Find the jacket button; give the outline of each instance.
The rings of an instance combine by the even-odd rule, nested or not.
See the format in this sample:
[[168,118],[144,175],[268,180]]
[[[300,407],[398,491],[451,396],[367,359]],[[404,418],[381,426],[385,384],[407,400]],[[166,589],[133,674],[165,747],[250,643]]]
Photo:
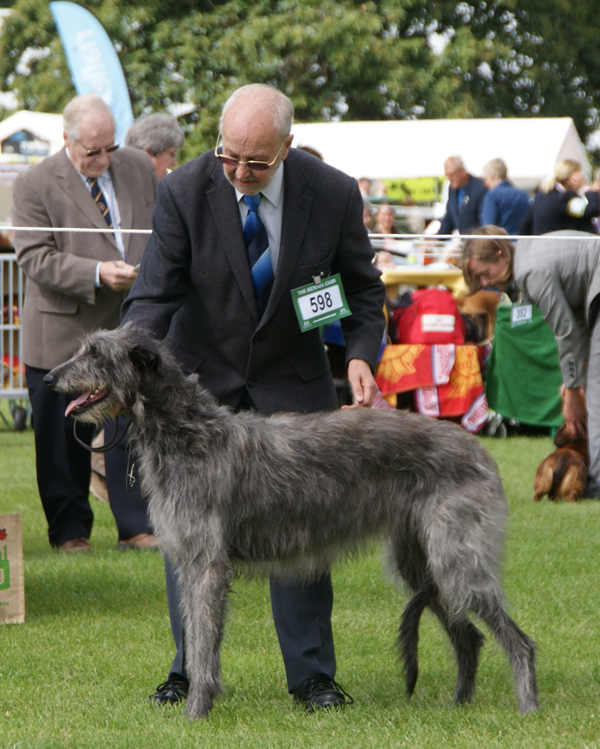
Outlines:
[[249,379],[246,384],[247,384],[247,387],[250,388],[254,387],[255,383],[253,380]]
[[257,336],[254,336],[251,341],[253,345],[256,345],[260,343],[261,339]]

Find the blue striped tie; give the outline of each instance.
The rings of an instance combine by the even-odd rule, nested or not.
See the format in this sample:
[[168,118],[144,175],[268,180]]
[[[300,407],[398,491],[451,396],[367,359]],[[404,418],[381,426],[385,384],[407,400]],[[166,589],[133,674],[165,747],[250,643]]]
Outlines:
[[113,228],[112,220],[108,206],[101,189],[96,178],[86,178],[91,189],[91,194],[107,224],[109,228]]
[[274,276],[270,254],[267,232],[258,214],[258,208],[261,198],[261,194],[255,195],[246,195],[242,198],[248,207],[248,213],[244,227],[244,236],[246,243],[252,278],[258,309],[261,316],[264,312],[272,289]]

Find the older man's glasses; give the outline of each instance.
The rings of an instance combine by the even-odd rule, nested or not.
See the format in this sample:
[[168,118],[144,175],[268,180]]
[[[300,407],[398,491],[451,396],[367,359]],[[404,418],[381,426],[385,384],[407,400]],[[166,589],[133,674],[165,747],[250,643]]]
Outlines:
[[223,164],[237,168],[239,166],[245,166],[254,171],[265,171],[275,164],[285,144],[285,138],[276,155],[272,161],[268,162],[257,160],[253,160],[243,161],[234,157],[226,155],[222,153],[222,146],[218,145],[221,139],[221,134],[219,134],[216,147],[214,151],[215,155]]
[[120,144],[115,144],[105,147],[101,148],[89,149],[84,148],[82,144],[78,141],[75,141],[82,149],[85,153],[87,157],[94,157],[99,155],[103,152],[112,153],[119,149]]

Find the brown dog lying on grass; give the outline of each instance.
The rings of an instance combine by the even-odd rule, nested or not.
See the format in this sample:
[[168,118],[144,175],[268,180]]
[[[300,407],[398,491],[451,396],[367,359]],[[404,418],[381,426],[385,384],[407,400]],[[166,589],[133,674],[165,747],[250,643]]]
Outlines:
[[587,439],[574,439],[567,426],[563,425],[557,432],[554,438],[554,443],[558,448],[542,461],[537,470],[535,478],[533,502],[538,502],[545,494],[554,501],[563,498],[570,502],[576,502],[581,498],[587,486],[587,471],[589,463]]

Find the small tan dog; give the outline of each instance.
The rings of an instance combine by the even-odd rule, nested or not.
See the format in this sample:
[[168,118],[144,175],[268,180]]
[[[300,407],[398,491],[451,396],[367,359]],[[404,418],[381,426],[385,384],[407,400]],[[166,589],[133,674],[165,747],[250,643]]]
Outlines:
[[[538,502],[545,494],[554,501],[563,498],[570,502],[576,502],[581,498],[587,486],[587,470],[589,465],[588,446],[587,438],[583,439],[575,439],[565,424],[557,432],[554,438],[554,443],[557,449],[542,461],[537,470],[535,478],[533,502]],[[584,391],[580,390],[580,401],[584,404]],[[564,392],[561,388],[561,392],[564,400]]]
[[501,299],[500,294],[496,291],[484,290],[480,290],[474,293],[456,298],[461,313],[474,318],[478,315],[485,315],[486,319],[486,338],[491,339],[494,334],[496,315],[496,311]]

